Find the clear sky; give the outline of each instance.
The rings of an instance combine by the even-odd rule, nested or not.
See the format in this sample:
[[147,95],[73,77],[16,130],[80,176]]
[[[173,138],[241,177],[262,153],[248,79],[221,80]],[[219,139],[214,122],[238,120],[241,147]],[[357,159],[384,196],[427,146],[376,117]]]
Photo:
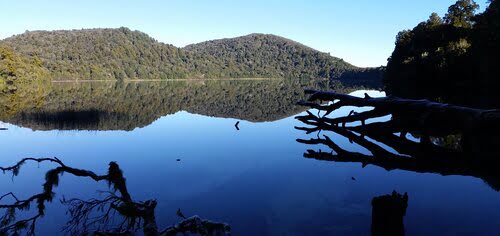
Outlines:
[[[180,46],[212,39],[232,37],[255,33],[270,33],[286,37],[343,59],[357,66],[384,66],[394,47],[395,36],[400,30],[411,28],[428,17],[433,11],[443,16],[447,9],[456,0],[281,0],[255,0],[251,1],[229,0],[175,0],[170,1],[126,0],[54,0],[50,1],[36,0],[0,0],[0,38],[4,38],[30,30],[76,29],[87,28],[114,28],[123,26],[144,32],[162,42]],[[487,0],[476,0],[481,6],[481,12],[486,5]]]

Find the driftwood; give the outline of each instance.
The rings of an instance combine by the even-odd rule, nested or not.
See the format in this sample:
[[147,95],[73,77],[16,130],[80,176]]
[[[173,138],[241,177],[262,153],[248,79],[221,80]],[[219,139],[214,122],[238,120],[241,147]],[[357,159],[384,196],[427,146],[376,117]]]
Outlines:
[[[480,139],[476,143],[492,140],[496,140],[499,114],[498,110],[482,110],[460,107],[421,100],[410,100],[391,97],[383,98],[372,98],[367,95],[363,98],[329,92],[306,91],[313,94],[308,102],[299,102],[299,104],[318,109],[318,113],[307,111],[305,115],[295,117],[309,127],[294,127],[309,134],[316,133],[315,137],[308,139],[296,139],[301,143],[326,146],[332,151],[323,151],[307,150],[304,157],[339,162],[357,162],[363,165],[375,165],[388,170],[400,169],[410,171],[425,173],[437,173],[443,175],[463,175],[481,178],[496,190],[500,190],[500,163],[498,150],[493,147],[486,149],[476,147],[466,146],[459,149],[437,145],[433,141],[437,135],[454,135],[458,133],[462,140],[469,140],[473,137]],[[368,150],[371,154],[347,151],[328,136],[330,132],[342,136]],[[337,117],[330,117],[333,111],[346,106],[364,107],[370,106],[375,108],[368,111],[358,113],[351,111],[348,115]],[[408,138],[407,132],[419,136],[421,140]],[[391,118],[373,120],[390,114]],[[387,146],[395,151],[388,151]]]
[[[117,163],[110,161],[107,175],[100,175],[88,170],[75,168],[65,165],[60,159],[55,158],[24,158],[11,167],[0,167],[0,171],[12,173],[16,177],[19,173],[20,169],[26,162],[48,162],[56,164],[56,168],[49,170],[46,174],[46,181],[43,185],[43,191],[28,198],[21,200],[14,193],[10,192],[0,196],[0,203],[8,198],[12,199],[10,204],[0,204],[0,208],[6,210],[4,215],[0,217],[0,235],[15,235],[24,231],[28,235],[34,235],[37,220],[45,215],[45,204],[52,201],[55,195],[53,189],[58,185],[60,176],[65,173],[80,177],[87,177],[97,182],[107,181],[113,191],[102,192],[108,196],[102,199],[83,200],[79,199],[62,199],[61,202],[69,207],[68,212],[71,218],[63,228],[64,231],[72,235],[133,235],[133,231],[141,229],[146,236],[167,235],[174,235],[188,233],[193,233],[201,235],[223,235],[230,232],[230,228],[227,224],[214,222],[195,216],[185,219],[178,224],[168,227],[162,231],[158,230],[155,216],[156,200],[138,201],[133,200],[127,188],[125,179],[122,172]],[[38,213],[25,219],[16,220],[17,211],[27,211],[32,204],[36,205]],[[111,226],[116,212],[123,220],[117,225]]]

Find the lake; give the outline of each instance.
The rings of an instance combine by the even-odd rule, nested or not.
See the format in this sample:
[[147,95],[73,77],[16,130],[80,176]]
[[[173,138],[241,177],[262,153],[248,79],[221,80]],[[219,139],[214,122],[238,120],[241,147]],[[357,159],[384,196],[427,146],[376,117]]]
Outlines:
[[[293,128],[304,124],[293,117],[305,114],[306,108],[294,104],[305,97],[303,88],[321,88],[362,96],[365,92],[372,96],[384,96],[384,92],[344,87],[324,81],[312,82],[277,80],[253,81],[203,81],[60,83],[33,85],[2,97],[0,125],[8,130],[0,130],[0,166],[11,166],[24,157],[56,157],[69,166],[88,170],[105,175],[110,161],[118,163],[126,179],[129,192],[136,201],[157,199],[156,219],[161,229],[182,220],[175,214],[179,208],[187,216],[196,215],[209,219],[230,224],[233,235],[369,235],[372,219],[372,198],[394,192],[408,193],[408,203],[404,223],[407,235],[496,235],[500,230],[500,196],[498,191],[480,178],[464,175],[443,176],[436,173],[419,173],[397,169],[391,171],[372,165],[323,161],[303,157],[307,149],[322,149],[328,152],[328,147],[308,145],[295,141],[315,136]],[[103,192],[109,189],[107,184],[66,174],[60,177],[58,186],[54,188],[54,201],[46,204],[45,215],[37,221],[36,232],[41,235],[62,234],[61,229],[69,219],[66,206],[58,199],[82,199],[103,198]],[[57,165],[49,163],[25,163],[14,178],[9,171],[0,177],[0,196],[11,191],[23,199],[41,192],[46,172]],[[336,134],[330,134],[330,138],[345,149],[361,153],[368,153],[365,149]],[[27,218],[38,210],[33,205],[29,211],[18,212],[17,218]],[[332,115],[344,115],[350,112],[351,108],[343,108]]]

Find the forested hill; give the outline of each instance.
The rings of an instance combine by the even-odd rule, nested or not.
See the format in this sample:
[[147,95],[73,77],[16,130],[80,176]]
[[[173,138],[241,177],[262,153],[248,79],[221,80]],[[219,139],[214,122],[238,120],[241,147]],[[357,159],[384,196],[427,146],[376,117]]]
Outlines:
[[227,69],[236,76],[242,75],[251,77],[255,76],[274,77],[305,77],[312,78],[316,77],[327,78],[339,78],[344,72],[357,69],[356,67],[340,59],[318,51],[306,46],[288,39],[274,35],[268,34],[251,34],[246,36],[226,39],[214,40],[186,46],[185,50],[212,60],[220,60]]
[[272,35],[256,34],[230,39],[217,40],[196,44],[181,48],[159,42],[144,33],[123,28],[117,29],[93,29],[26,32],[0,41],[2,45],[25,57],[35,58],[41,62],[43,67],[49,71],[53,79],[160,79],[187,78],[215,78],[268,77],[291,78],[326,78],[335,79],[341,77],[345,72],[360,73],[364,71],[342,60],[287,39]]
[[123,28],[118,29],[98,29],[46,31],[38,31],[28,32],[5,39],[2,43],[10,47],[15,51],[25,56],[31,56],[38,57],[46,68],[57,78],[105,79],[114,78],[118,79],[133,78],[163,78],[184,77],[189,71],[188,64],[189,58],[182,50],[173,46],[160,43],[143,33]]

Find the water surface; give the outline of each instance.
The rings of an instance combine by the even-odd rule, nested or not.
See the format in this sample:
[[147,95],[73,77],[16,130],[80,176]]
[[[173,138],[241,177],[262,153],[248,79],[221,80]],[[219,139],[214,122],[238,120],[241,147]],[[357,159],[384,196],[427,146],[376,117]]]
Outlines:
[[[187,215],[199,215],[206,218],[231,224],[234,235],[369,235],[371,222],[371,201],[375,197],[395,191],[409,194],[408,208],[404,221],[407,235],[494,235],[500,231],[500,198],[498,192],[479,178],[458,175],[446,176],[430,173],[417,173],[399,170],[387,171],[379,167],[369,165],[363,168],[360,163],[337,163],[303,158],[303,154],[307,149],[320,148],[298,143],[295,139],[311,137],[293,127],[303,125],[293,118],[306,110],[293,104],[305,97],[302,91],[305,87],[326,88],[361,95],[366,92],[373,96],[384,96],[379,91],[359,91],[355,88],[343,88],[327,84],[280,81],[208,81],[202,82],[82,83],[55,84],[3,99],[1,119],[7,129],[0,132],[0,166],[12,165],[23,157],[58,157],[68,165],[104,174],[110,161],[116,161],[124,172],[130,192],[135,200],[157,199],[158,203],[156,210],[158,224],[163,228],[179,221],[175,211],[180,208]],[[8,172],[0,178],[2,192],[15,192],[19,197],[26,198],[41,191],[45,172],[55,165],[27,163],[14,179]],[[64,175],[55,191],[57,198],[99,198],[98,190],[107,190],[107,183],[98,184],[87,179]],[[37,223],[37,232],[41,235],[61,234],[60,229],[68,219],[65,206],[56,200],[47,205],[46,215]],[[367,153],[364,149],[335,134],[329,136],[347,150]],[[340,116],[349,113],[349,108],[337,111]],[[233,126],[239,121],[239,131]]]

